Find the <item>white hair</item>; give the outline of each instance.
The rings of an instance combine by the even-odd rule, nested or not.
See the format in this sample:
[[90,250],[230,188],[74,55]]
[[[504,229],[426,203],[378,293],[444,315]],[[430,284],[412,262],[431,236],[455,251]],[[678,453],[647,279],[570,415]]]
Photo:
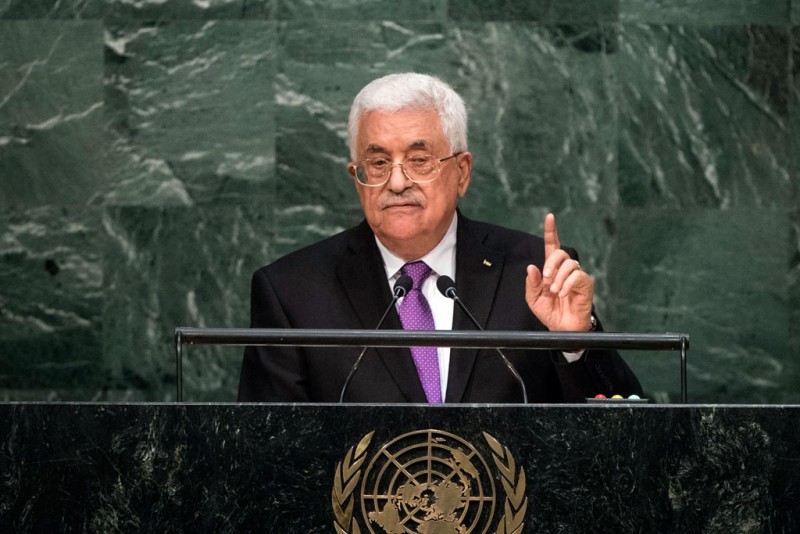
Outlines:
[[462,152],[467,150],[467,113],[463,100],[448,84],[436,77],[417,73],[399,73],[385,76],[372,81],[361,90],[355,98],[351,107],[348,122],[348,137],[351,159],[355,160],[357,156],[357,142],[361,118],[366,113],[373,110],[432,109],[438,113],[443,132],[452,152]]

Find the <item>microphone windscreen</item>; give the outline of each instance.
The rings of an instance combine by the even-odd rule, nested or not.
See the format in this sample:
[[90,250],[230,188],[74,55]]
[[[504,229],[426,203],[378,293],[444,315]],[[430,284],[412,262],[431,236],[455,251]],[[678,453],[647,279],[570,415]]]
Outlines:
[[[412,287],[413,285],[413,281],[409,275],[401,274],[395,283],[393,287],[393,294],[399,297],[405,296]],[[397,291],[401,291],[400,295]]]
[[437,280],[437,288],[445,297],[453,299],[456,296],[455,283],[450,277],[442,275]]

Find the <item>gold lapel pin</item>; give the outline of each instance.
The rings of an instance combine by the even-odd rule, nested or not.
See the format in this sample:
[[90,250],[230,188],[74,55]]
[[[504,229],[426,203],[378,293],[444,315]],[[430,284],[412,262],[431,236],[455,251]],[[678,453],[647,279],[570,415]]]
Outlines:
[[483,261],[483,265],[487,267],[491,267],[492,265],[492,264],[489,260],[485,259]]

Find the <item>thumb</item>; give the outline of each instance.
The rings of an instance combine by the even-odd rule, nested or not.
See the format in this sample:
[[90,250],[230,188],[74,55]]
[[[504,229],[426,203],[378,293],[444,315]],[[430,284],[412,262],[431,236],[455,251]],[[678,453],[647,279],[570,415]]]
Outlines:
[[526,300],[531,307],[539,297],[543,290],[543,277],[539,268],[534,265],[528,265],[527,269],[526,286]]

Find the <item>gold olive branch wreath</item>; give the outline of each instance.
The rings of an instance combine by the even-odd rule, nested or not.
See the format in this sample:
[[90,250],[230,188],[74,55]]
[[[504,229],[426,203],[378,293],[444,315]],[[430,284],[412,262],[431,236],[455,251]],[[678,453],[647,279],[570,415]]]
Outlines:
[[520,534],[524,526],[524,519],[527,508],[528,500],[525,496],[526,490],[526,482],[524,468],[520,467],[517,473],[514,459],[507,447],[503,447],[490,433],[482,432],[492,451],[493,459],[501,475],[501,479],[506,495],[504,506],[504,513],[499,522],[496,534]]
[[336,467],[332,492],[332,503],[335,519],[334,524],[337,534],[360,534],[360,529],[356,521],[352,519],[354,502],[353,493],[360,479],[360,469],[366,457],[366,451],[375,431],[364,436],[356,446],[351,448],[347,451],[343,465],[340,461]]

